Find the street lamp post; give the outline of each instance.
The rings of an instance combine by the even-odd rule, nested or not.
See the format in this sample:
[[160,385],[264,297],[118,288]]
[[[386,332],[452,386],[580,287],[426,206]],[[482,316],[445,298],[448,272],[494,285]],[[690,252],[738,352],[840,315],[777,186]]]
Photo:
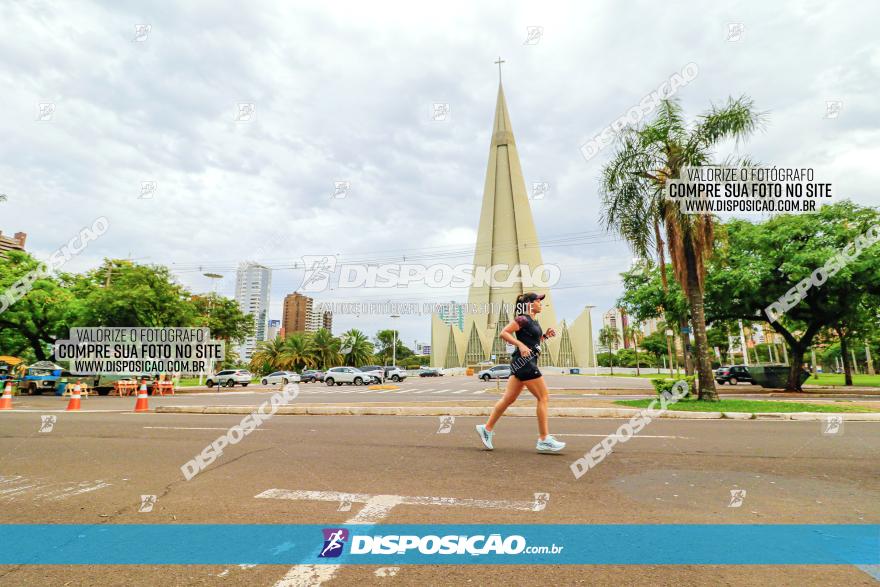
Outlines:
[[[202,274],[212,280],[213,283],[212,288],[212,296],[209,302],[209,310],[213,308],[213,301],[217,294],[217,280],[222,279],[223,275],[216,273],[209,273],[211,272]],[[199,377],[199,384],[201,387],[203,375],[203,372],[200,372]],[[211,372],[213,375],[214,369],[214,361],[215,360],[211,359]]]
[[[397,332],[395,328],[393,331],[393,349],[392,366],[396,366],[396,352]],[[390,316],[393,319],[400,318],[400,315],[395,314]]]

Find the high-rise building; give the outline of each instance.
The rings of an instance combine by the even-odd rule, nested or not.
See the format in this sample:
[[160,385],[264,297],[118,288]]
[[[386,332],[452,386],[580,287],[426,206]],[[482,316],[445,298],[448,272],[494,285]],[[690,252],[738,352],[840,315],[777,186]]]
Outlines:
[[284,301],[282,322],[285,335],[297,332],[314,332],[322,328],[332,332],[332,312],[316,307],[312,298],[297,292],[286,296]]
[[603,315],[603,326],[609,327],[618,332],[617,342],[611,345],[610,352],[615,352],[622,348],[630,348],[630,342],[625,335],[628,324],[628,319],[625,312],[619,308],[612,308]]
[[24,251],[25,241],[26,243],[27,234],[23,232],[17,232],[11,238],[3,235],[1,230],[0,232],[0,257],[4,256],[6,251],[15,250]]
[[[474,259],[475,268],[487,269],[492,266],[507,265],[507,270],[492,271],[492,280],[475,281],[469,290],[468,307],[486,308],[487,312],[467,312],[463,319],[463,329],[449,324],[447,319],[435,313],[432,318],[431,366],[444,368],[474,366],[493,357],[498,363],[508,359],[507,346],[499,337],[500,332],[510,320],[517,296],[524,292],[522,279],[511,279],[511,275],[520,275],[519,268],[524,265],[533,273],[543,264],[540,246],[533,220],[503,88],[499,83]],[[544,309],[537,319],[544,329],[554,327],[558,335],[543,344],[539,359],[539,365],[566,367],[586,367],[594,365],[590,315],[587,306],[572,323],[557,322],[551,293],[548,287],[530,287],[526,290],[545,294]]]
[[332,333],[333,316],[331,311],[327,310],[320,313],[321,317],[321,327]]
[[235,294],[235,299],[242,312],[253,316],[255,327],[255,335],[246,339],[239,349],[239,357],[244,362],[249,362],[258,342],[266,340],[267,336],[267,316],[268,312],[271,286],[271,269],[254,262],[245,262],[240,264],[237,272]]
[[282,325],[286,336],[296,332],[301,332],[310,331],[313,312],[313,299],[297,292],[287,295],[284,300],[283,307]]

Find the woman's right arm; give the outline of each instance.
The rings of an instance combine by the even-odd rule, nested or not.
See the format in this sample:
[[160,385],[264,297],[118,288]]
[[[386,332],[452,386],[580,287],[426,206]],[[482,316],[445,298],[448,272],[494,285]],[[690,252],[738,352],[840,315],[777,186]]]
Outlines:
[[509,344],[516,346],[519,350],[522,357],[528,357],[532,351],[527,346],[516,338],[513,333],[520,329],[519,323],[514,319],[501,331],[500,338]]

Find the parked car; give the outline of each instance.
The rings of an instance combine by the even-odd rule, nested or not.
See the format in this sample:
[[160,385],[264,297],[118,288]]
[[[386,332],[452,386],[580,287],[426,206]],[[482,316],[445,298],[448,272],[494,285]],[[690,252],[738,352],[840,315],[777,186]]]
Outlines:
[[211,388],[215,385],[221,386],[234,387],[235,384],[239,384],[245,387],[249,384],[253,376],[248,370],[242,369],[233,369],[229,370],[223,370],[206,378],[206,383],[207,387]]
[[721,367],[715,371],[715,381],[720,384],[729,383],[735,385],[742,381],[750,383],[754,382],[752,377],[747,367],[743,365],[732,365],[734,366]]
[[364,385],[373,382],[374,375],[364,372],[357,368],[346,366],[344,367],[334,367],[327,370],[324,377],[324,382],[327,386],[331,386],[335,385],[339,386],[344,383],[356,385]]
[[384,369],[385,378],[390,380],[394,382],[398,382],[404,380],[407,376],[406,372],[399,367],[395,366],[386,366]]
[[477,373],[477,377],[484,381],[488,381],[491,379],[505,379],[510,377],[511,373],[509,365],[498,365],[481,371]]
[[434,377],[443,376],[443,373],[439,369],[427,368],[422,368],[419,373],[419,377]]
[[324,372],[317,370],[304,370],[300,376],[302,383],[320,382],[324,380]]
[[385,368],[381,366],[375,365],[370,365],[361,367],[360,368],[361,371],[368,374],[373,377],[373,381],[380,383],[384,381],[385,375]]
[[281,384],[286,385],[289,383],[299,383],[301,380],[300,375],[291,371],[277,371],[265,376],[261,380],[262,385],[268,385]]

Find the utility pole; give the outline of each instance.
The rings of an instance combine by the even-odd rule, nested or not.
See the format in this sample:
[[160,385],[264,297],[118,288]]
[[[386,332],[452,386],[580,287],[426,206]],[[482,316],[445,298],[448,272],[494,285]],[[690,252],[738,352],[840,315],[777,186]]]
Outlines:
[[742,320],[739,320],[740,339],[744,363],[748,367],[749,363],[748,353],[746,345],[743,325]]
[[[393,332],[393,351],[392,366],[396,366],[396,352],[397,332],[396,328]],[[400,318],[400,315],[391,315],[392,319]]]

